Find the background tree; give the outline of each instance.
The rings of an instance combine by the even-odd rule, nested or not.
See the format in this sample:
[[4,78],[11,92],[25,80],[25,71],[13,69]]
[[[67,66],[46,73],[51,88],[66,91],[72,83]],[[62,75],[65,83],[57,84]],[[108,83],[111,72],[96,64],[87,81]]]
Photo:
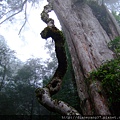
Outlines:
[[29,59],[26,63],[22,63],[22,65],[18,67],[17,72],[13,75],[11,80],[4,84],[4,89],[1,91],[0,96],[0,104],[1,102],[0,109],[1,107],[0,114],[3,115],[31,115],[29,116],[38,115],[46,115],[50,113],[45,109],[45,108],[38,104],[38,103],[35,96],[35,92],[34,92],[37,86],[41,87],[42,85],[42,80],[46,78],[45,76],[46,76],[47,71],[46,67],[45,67],[40,59]]
[[3,36],[0,36],[0,91],[1,91],[4,85],[4,83],[11,80],[13,75],[14,75],[15,71],[17,67],[17,62],[16,63],[16,65],[14,64],[16,60],[17,61],[16,57],[15,56],[15,52],[9,48]]

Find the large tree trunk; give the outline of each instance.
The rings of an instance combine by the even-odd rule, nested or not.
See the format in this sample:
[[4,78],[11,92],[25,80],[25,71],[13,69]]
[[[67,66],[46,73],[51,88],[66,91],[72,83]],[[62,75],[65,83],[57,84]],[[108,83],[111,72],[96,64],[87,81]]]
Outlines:
[[66,38],[69,48],[72,60],[72,63],[76,80],[78,94],[80,99],[80,106],[84,115],[89,115],[93,114],[102,115],[110,115],[109,109],[108,109],[106,100],[104,95],[100,94],[98,91],[102,89],[100,84],[102,83],[98,82],[99,81],[94,82],[90,82],[90,83],[85,80],[89,75],[89,71],[90,72],[98,68],[101,64],[107,60],[113,59],[114,55],[112,51],[108,49],[107,44],[109,41],[119,35],[118,28],[117,30],[115,24],[108,13],[108,11],[106,11],[105,6],[100,6],[100,10],[104,10],[105,13],[107,17],[106,18],[108,22],[107,23],[107,28],[102,24],[100,23],[100,19],[97,18],[97,14],[95,14],[96,11],[85,3],[81,3],[80,0],[78,1],[80,2],[73,3],[72,0],[53,0],[49,0],[53,5],[54,12],[55,12],[60,22]]

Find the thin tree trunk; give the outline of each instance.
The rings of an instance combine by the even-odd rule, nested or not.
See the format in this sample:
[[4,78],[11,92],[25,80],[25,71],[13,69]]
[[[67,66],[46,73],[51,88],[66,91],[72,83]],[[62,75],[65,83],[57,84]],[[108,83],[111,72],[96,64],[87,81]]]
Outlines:
[[2,67],[4,68],[3,72],[2,79],[0,86],[0,91],[1,91],[4,85],[4,84],[6,77],[6,71],[7,73],[6,65]]
[[92,9],[85,3],[77,2],[79,3],[73,3],[72,0],[54,0],[56,1],[48,0],[53,4],[53,8],[62,26],[63,31],[64,31],[69,48],[72,60],[73,67],[76,80],[78,94],[80,99],[80,106],[84,115],[98,114],[99,115],[110,115],[109,109],[108,109],[106,100],[103,94],[102,96],[98,91],[102,89],[101,87],[101,83],[97,81],[95,82],[91,82],[90,84],[86,84],[89,83],[84,79],[88,77],[90,72],[98,68],[101,64],[107,60],[113,59],[114,53],[110,50],[108,49],[107,44],[110,40],[112,38],[114,38],[119,35],[119,34],[114,23],[111,19],[107,12],[108,11],[103,11],[107,14],[108,26],[107,24],[108,28],[106,31],[100,22],[97,18],[94,13],[95,13],[94,9]]

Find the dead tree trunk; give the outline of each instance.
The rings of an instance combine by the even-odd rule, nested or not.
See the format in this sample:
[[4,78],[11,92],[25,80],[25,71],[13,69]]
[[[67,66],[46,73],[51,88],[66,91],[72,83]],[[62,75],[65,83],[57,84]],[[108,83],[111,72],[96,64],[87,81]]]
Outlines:
[[[96,13],[97,8],[94,7],[96,6],[91,5],[87,5],[87,3],[79,1],[80,2],[74,2],[71,0],[49,0],[53,6],[53,9],[57,16],[60,22],[66,38],[71,56],[76,80],[78,94],[80,99],[80,106],[84,115],[90,115],[94,114],[101,115],[110,115],[110,114],[105,97],[98,92],[98,91],[102,89],[101,87],[101,83],[97,81],[93,83],[87,84],[88,82],[84,80],[89,76],[89,72],[98,68],[101,64],[107,60],[113,59],[114,57],[114,53],[110,50],[108,49],[107,44],[109,41],[117,36],[119,36],[119,32],[115,25],[117,25],[116,24],[110,16],[110,12],[109,14],[104,5],[100,6],[96,4],[100,9],[99,8],[99,13]],[[102,21],[99,16],[100,15],[105,18],[105,21]],[[94,113],[92,112],[94,109]]]

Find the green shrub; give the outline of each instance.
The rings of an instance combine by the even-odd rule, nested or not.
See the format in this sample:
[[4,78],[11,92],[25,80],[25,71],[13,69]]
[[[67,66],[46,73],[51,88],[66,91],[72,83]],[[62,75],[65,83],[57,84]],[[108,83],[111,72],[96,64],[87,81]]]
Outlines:
[[116,58],[112,60],[108,61],[107,61],[96,71],[92,71],[94,72],[90,73],[90,78],[88,79],[95,81],[93,80],[97,80],[101,81],[103,87],[105,91],[106,95],[108,99],[109,106],[113,113],[116,114],[120,114],[119,105],[120,107],[120,37],[118,37],[116,38],[109,43],[108,46],[114,53],[115,51],[116,57]]

